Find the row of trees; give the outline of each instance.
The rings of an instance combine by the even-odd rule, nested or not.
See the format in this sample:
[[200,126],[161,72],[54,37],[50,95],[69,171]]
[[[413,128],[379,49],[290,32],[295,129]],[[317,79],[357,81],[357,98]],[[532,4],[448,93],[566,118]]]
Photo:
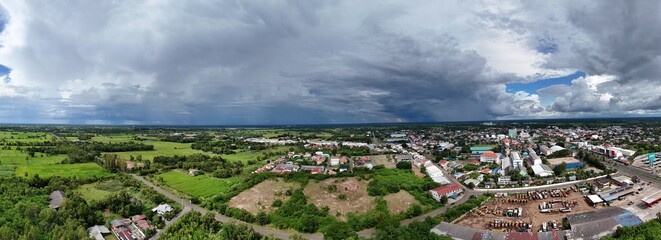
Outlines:
[[208,213],[204,215],[196,211],[192,211],[182,216],[176,223],[175,223],[168,227],[164,233],[160,237],[160,239],[170,240],[191,239],[231,239],[254,240],[272,240],[277,238],[266,236],[262,236],[255,232],[249,225],[243,224],[222,224],[215,219],[212,213]]
[[241,174],[244,164],[242,161],[229,161],[221,157],[217,156],[212,157],[205,154],[192,154],[194,155],[178,156],[179,155],[171,156],[157,156],[153,158],[153,164],[157,164],[159,168],[166,169],[178,168],[185,169],[194,168],[211,174],[212,176],[220,178],[226,178]]

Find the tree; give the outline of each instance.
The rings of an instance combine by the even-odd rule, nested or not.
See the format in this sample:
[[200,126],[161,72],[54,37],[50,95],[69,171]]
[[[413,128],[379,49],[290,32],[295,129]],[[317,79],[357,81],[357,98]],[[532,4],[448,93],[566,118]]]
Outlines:
[[469,182],[468,186],[470,189],[474,189],[475,188],[475,184],[473,182]]
[[340,221],[334,221],[333,223],[329,225],[327,229],[324,233],[324,239],[327,240],[340,240],[357,237],[356,233],[353,229],[348,223]]
[[412,167],[412,165],[410,161],[401,161],[397,163],[396,166],[397,169],[411,169]]
[[553,168],[553,171],[556,176],[560,176],[563,175],[566,170],[567,163],[563,162],[561,164],[557,165]]
[[448,197],[445,195],[443,195],[440,199],[440,203],[443,204],[447,204],[448,201]]
[[274,207],[281,207],[283,203],[282,200],[278,199],[274,200],[271,206]]
[[269,223],[270,223],[270,219],[267,214],[263,211],[259,211],[259,212],[256,217],[256,223],[260,225],[265,225]]

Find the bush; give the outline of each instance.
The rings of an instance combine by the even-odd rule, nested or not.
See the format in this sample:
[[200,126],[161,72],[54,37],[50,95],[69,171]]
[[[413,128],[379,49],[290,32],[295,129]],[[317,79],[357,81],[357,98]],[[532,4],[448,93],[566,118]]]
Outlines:
[[396,166],[397,169],[411,169],[412,167],[412,165],[410,161],[401,161],[397,163]]

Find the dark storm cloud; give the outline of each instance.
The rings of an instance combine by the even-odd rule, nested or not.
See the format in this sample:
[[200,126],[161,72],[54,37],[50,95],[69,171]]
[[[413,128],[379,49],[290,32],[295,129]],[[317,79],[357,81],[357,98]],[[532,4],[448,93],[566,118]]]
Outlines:
[[[0,48],[0,63],[12,68],[12,81],[0,85],[0,96],[10,101],[29,101],[24,111],[15,111],[13,119],[49,119],[55,122],[86,123],[165,124],[267,124],[474,120],[514,117],[541,117],[568,112],[626,112],[657,109],[658,93],[639,94],[643,83],[655,84],[660,75],[658,39],[658,2],[616,2],[615,7],[560,3],[507,3],[484,7],[487,3],[448,2],[440,4],[431,3],[339,1],[165,1],[145,2],[116,0],[100,2],[78,1],[9,1],[6,5],[13,20],[1,36],[7,48]],[[505,83],[533,81],[537,77],[565,69],[586,71],[590,76],[562,89],[549,87],[538,92],[558,97],[551,106],[542,106],[537,94],[506,92]],[[605,20],[613,26],[598,25]],[[631,97],[625,91],[638,92]]]

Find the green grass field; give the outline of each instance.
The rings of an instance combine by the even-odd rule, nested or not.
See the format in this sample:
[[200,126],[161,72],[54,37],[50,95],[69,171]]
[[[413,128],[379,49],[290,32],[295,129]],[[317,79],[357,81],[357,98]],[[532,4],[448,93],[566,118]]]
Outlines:
[[142,158],[146,160],[152,160],[156,156],[160,156],[189,155],[199,153],[206,154],[211,156],[215,156],[216,154],[211,153],[193,149],[190,148],[191,143],[176,143],[172,142],[150,141],[145,141],[144,144],[150,145],[154,145],[154,151],[144,151],[122,152],[118,152],[114,153],[128,160],[132,156],[137,157],[138,155],[142,155]]
[[66,158],[66,155],[58,155],[48,156],[42,153],[36,153],[34,157],[29,157],[28,159],[28,154],[25,152],[16,151],[14,146],[12,150],[0,150],[0,164],[9,165],[41,165],[54,164],[59,163]]
[[89,202],[93,200],[100,200],[104,198],[108,195],[112,193],[117,192],[123,189],[122,183],[117,180],[109,180],[82,185],[75,191],[80,194],[82,198]]
[[0,165],[0,177],[6,177],[11,176],[14,174],[15,166],[13,165]]
[[193,177],[186,173],[178,171],[173,171],[157,175],[157,177],[162,177],[165,184],[183,193],[197,197],[209,197],[228,190],[232,186],[240,182],[241,178],[237,177],[233,177],[225,179],[221,179],[210,177],[205,175],[201,175]]
[[9,142],[38,142],[49,141],[53,138],[52,134],[40,132],[42,133],[36,132],[12,132],[0,131],[0,141]]
[[24,177],[26,172],[28,174],[27,177],[34,177],[37,173],[42,178],[54,176],[70,177],[75,176],[82,178],[90,178],[96,176],[100,177],[103,176],[108,176],[112,175],[100,166],[94,163],[81,163],[79,164],[63,164],[43,165],[17,166],[15,172],[15,176]]

